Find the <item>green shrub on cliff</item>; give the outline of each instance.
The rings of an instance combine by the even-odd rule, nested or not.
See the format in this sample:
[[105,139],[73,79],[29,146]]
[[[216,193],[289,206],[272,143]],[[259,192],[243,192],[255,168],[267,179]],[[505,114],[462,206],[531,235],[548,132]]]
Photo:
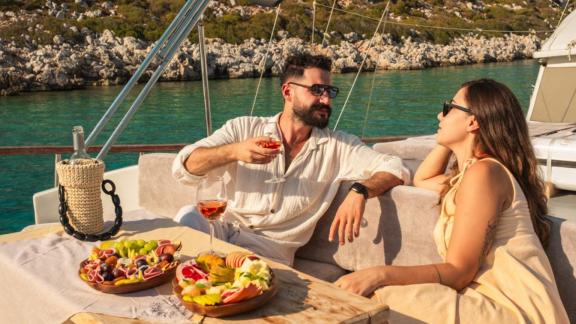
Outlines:
[[[555,25],[561,9],[556,3],[545,0],[532,0],[520,7],[512,0],[459,1],[455,0],[392,0],[390,10],[392,15],[385,27],[385,31],[397,39],[406,36],[439,43],[447,43],[453,38],[469,31],[426,27],[431,26],[455,28],[475,28],[485,30],[548,30]],[[67,13],[62,20],[49,15],[45,0],[1,0],[0,11],[13,11],[25,19],[13,24],[6,21],[0,22],[0,38],[26,44],[25,36],[39,44],[51,43],[55,35],[61,35],[66,41],[79,41],[84,37],[69,31],[70,26],[76,26],[80,30],[85,27],[95,32],[101,32],[106,29],[114,31],[117,36],[132,36],[149,41],[157,40],[184,4],[186,0],[121,0],[109,1],[115,6],[115,15],[106,15],[102,17],[86,17],[80,20],[72,19],[71,13],[100,10],[104,1],[86,1],[90,6],[78,4],[73,0],[53,1],[61,10],[63,3],[67,6]],[[205,32],[207,37],[219,37],[230,43],[239,43],[251,37],[269,39],[275,15],[275,10],[260,11],[252,16],[243,16],[235,9],[219,17],[209,7],[205,13]],[[374,31],[387,2],[380,0],[373,1],[353,0],[345,7],[337,7],[333,14],[329,30],[331,36],[328,42],[339,43],[345,33],[353,32],[370,37]],[[286,30],[290,36],[309,40],[312,33],[313,12],[311,0],[284,0],[281,5],[281,13],[276,30]],[[327,24],[333,0],[317,0],[315,27],[315,40],[321,38]],[[196,42],[197,38],[195,30],[190,36],[191,41]],[[236,4],[245,5],[249,0],[235,0]],[[231,0],[214,0],[229,6]],[[496,33],[486,33],[487,36],[500,35]],[[37,29],[36,25],[41,25],[41,30]]]

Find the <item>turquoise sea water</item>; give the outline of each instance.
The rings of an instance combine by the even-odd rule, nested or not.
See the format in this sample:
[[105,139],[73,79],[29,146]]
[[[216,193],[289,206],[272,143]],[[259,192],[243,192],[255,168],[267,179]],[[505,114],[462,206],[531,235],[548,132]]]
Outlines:
[[[365,73],[360,76],[337,128],[361,136],[405,135],[434,133],[437,126],[436,116],[443,101],[451,98],[461,83],[472,79],[484,77],[494,78],[511,86],[526,111],[538,71],[538,64],[532,60],[520,62],[439,68],[413,71],[382,71],[374,73]],[[32,93],[14,97],[0,97],[0,146],[57,145],[71,145],[71,130],[73,125],[84,125],[87,134],[91,131],[122,87],[95,87],[84,90],[61,92]],[[127,144],[153,144],[190,143],[204,136],[204,113],[201,82],[182,82],[178,83],[161,83],[156,86],[117,142]],[[53,184],[54,155],[37,155],[33,156],[0,156],[0,234],[12,232],[34,223],[32,204],[32,194],[50,188]],[[214,128],[220,127],[228,118],[249,114],[258,80],[254,79],[236,80],[210,80],[210,92]],[[272,115],[281,110],[282,101],[279,91],[279,79],[263,79],[255,110],[255,115]],[[331,124],[335,123],[356,74],[334,75],[334,84],[341,88],[340,95],[334,100]],[[105,160],[107,171],[137,163],[137,154],[110,154]],[[122,116],[117,115],[96,141],[103,144]],[[369,112],[365,129],[363,125],[369,101]],[[127,104],[118,110],[122,114],[128,109]],[[374,91],[370,94],[373,83]]]

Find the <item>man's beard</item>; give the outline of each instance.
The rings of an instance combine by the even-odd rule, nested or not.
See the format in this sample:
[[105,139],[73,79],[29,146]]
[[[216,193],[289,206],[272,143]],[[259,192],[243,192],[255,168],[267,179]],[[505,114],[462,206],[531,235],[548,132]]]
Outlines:
[[[295,105],[293,109],[294,114],[304,123],[309,126],[318,127],[316,128],[322,129],[328,126],[331,113],[331,106],[326,104],[316,103],[311,106],[307,109],[302,108]],[[322,109],[327,109],[327,117],[315,117],[315,112],[319,110]]]

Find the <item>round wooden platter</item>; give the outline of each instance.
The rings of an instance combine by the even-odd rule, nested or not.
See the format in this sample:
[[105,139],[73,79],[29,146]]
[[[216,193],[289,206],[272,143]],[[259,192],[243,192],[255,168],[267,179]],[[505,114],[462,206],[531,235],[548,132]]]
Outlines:
[[[134,292],[143,290],[155,287],[161,285],[170,281],[175,275],[178,263],[171,268],[166,270],[163,274],[144,281],[130,284],[126,284],[117,286],[111,282],[103,283],[97,283],[85,281],[81,278],[78,278],[85,282],[89,286],[95,289],[105,293],[116,294],[121,294]],[[83,261],[81,265],[84,263]]]
[[181,293],[182,289],[179,285],[176,278],[172,281],[173,291],[184,306],[192,312],[210,317],[223,317],[235,315],[247,312],[258,308],[270,301],[276,294],[278,290],[278,283],[276,278],[272,272],[272,274],[269,289],[264,292],[260,295],[253,298],[236,303],[225,304],[223,305],[205,306],[192,302],[183,301]]

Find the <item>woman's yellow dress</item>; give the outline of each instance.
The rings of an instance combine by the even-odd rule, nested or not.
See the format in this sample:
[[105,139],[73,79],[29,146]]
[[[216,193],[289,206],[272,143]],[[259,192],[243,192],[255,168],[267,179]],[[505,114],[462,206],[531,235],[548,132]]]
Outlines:
[[[510,207],[499,216],[493,245],[472,282],[469,286],[461,291],[439,284],[419,284],[404,286],[387,286],[376,291],[373,297],[391,307],[390,323],[404,322],[449,323],[569,323],[568,317],[561,301],[549,261],[533,228],[526,199],[519,185],[511,173],[507,170],[514,187],[514,197]],[[468,167],[478,160],[473,159],[466,162],[462,171],[452,179],[452,187],[445,197],[442,205],[441,214],[434,230],[434,238],[439,253],[445,260],[448,244],[450,240],[456,207],[454,200],[455,195]],[[505,168],[499,161],[490,159]]]

